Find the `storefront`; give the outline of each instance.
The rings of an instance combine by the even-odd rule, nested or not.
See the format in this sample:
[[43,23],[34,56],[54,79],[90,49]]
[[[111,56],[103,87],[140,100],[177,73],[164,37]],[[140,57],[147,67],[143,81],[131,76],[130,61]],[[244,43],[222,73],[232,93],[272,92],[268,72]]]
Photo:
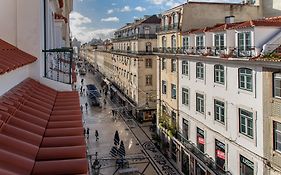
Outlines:
[[182,161],[181,170],[184,175],[189,175],[190,171],[190,166],[189,168],[190,162],[190,156],[186,151],[182,150],[182,156],[181,154],[182,158]]
[[240,175],[254,175],[254,163],[248,159],[241,155],[240,156]]
[[221,142],[216,139],[215,142],[215,161],[218,167],[219,167],[224,170],[225,168],[225,144]]
[[197,145],[198,149],[202,152],[204,152],[205,139],[204,136],[204,130],[201,129],[197,127]]

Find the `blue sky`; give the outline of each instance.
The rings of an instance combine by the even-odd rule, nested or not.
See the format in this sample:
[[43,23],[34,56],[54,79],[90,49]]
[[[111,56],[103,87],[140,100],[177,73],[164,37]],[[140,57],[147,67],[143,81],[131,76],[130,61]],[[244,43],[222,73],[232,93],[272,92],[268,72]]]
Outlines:
[[[74,0],[74,9],[71,15],[70,19],[70,23],[72,35],[82,42],[86,42],[94,38],[100,38],[105,39],[111,37],[113,32],[117,29],[121,27],[126,23],[131,22],[136,18],[140,18],[146,15],[158,14],[168,9],[178,5],[186,2],[186,0]],[[198,1],[227,2],[239,2],[242,0],[195,0]]]

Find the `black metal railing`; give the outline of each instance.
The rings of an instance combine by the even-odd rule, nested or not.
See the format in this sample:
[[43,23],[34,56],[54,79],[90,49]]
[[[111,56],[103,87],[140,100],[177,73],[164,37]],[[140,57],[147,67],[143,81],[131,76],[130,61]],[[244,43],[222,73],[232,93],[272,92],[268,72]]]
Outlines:
[[73,52],[73,48],[59,48],[57,49],[43,50],[45,56],[44,75],[45,77],[49,79],[67,84],[71,84],[72,82],[72,75],[71,77],[72,71]]
[[177,137],[176,137],[179,142],[181,142],[184,147],[197,158],[205,164],[209,169],[213,171],[213,173],[217,174],[218,175],[230,175],[231,173],[227,171],[226,171],[220,167],[220,166],[216,164],[214,160],[206,154],[202,152],[199,148],[197,148],[195,144],[188,140],[179,132],[177,132]]
[[181,25],[180,27],[179,23],[172,23],[174,24],[164,25],[159,28],[158,28],[157,32],[160,32],[174,30],[180,30],[181,29]]
[[155,34],[133,34],[135,35],[123,36],[118,36],[113,39],[113,41],[123,41],[127,40],[140,39],[157,39],[157,35]]

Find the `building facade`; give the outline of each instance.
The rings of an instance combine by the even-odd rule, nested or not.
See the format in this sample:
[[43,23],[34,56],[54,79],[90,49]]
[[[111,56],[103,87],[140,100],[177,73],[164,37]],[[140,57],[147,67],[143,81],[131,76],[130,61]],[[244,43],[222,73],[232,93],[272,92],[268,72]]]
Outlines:
[[103,76],[111,82],[112,91],[118,90],[118,94],[127,98],[120,98],[123,104],[128,107],[128,113],[133,116],[142,121],[151,120],[156,110],[156,88],[157,84],[156,69],[156,56],[153,55],[152,49],[156,47],[157,43],[156,31],[160,25],[160,18],[155,15],[150,16],[146,16],[142,19],[136,20],[132,23],[129,23],[115,32],[112,41],[112,46],[106,47],[103,50],[99,49],[94,50],[94,63],[95,67]]
[[[261,55],[265,56],[280,47],[280,19],[276,17],[242,22],[217,24],[213,26],[205,26],[200,29],[191,29],[181,33],[181,47],[176,49],[172,47],[162,48],[158,48],[158,104],[157,108],[159,133],[168,155],[184,174],[269,174],[280,173],[278,163],[280,155],[278,149],[280,130],[278,116],[278,96],[272,96],[274,90],[279,94],[279,82],[280,62],[276,63],[261,61],[257,61]],[[276,87],[270,86],[274,81]],[[161,46],[163,40],[158,40]],[[269,108],[264,108],[266,103]],[[270,141],[271,145],[266,144]],[[163,37],[162,33],[158,34]],[[266,129],[269,133],[264,132]]]

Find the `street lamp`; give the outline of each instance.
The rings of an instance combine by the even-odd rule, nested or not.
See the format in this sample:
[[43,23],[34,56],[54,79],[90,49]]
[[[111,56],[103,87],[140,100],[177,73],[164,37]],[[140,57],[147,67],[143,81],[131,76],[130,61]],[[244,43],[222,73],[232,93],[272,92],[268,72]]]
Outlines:
[[101,166],[97,158],[98,153],[96,151],[95,156],[96,156],[95,159],[94,163],[92,165],[93,175],[99,175],[99,173]]

